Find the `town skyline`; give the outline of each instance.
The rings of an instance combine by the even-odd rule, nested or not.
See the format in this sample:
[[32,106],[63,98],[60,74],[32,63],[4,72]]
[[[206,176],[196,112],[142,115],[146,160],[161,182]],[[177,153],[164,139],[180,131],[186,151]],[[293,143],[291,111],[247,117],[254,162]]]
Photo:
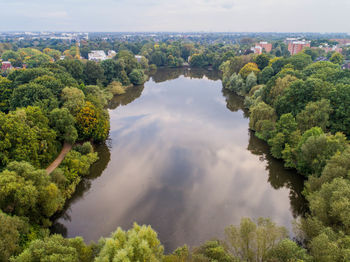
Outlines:
[[350,9],[350,2],[345,0],[336,0],[331,2],[323,0],[318,1],[312,0],[305,1],[299,0],[292,1],[264,0],[253,0],[248,2],[236,0],[196,0],[192,1],[180,0],[176,1],[170,0],[150,0],[146,1],[136,0],[105,0],[97,1],[89,0],[85,1],[79,0],[70,1],[64,0],[58,2],[54,1],[33,0],[29,3],[22,0],[5,1],[0,0],[0,10],[7,10],[2,15],[2,19],[12,22],[0,24],[0,31],[61,31],[84,32],[282,32],[341,32],[350,33],[347,24],[347,14]]

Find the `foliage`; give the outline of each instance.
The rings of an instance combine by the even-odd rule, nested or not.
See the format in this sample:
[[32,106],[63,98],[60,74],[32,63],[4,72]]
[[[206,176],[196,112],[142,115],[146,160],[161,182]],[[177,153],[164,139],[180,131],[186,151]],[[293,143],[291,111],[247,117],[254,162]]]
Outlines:
[[239,74],[243,77],[241,78],[246,79],[251,72],[253,72],[257,76],[260,71],[257,64],[251,62],[249,63],[248,63],[240,69]]
[[139,85],[144,83],[145,81],[145,77],[143,71],[139,69],[133,69],[129,76],[129,78],[132,84]]
[[110,83],[107,88],[108,88],[113,95],[120,95],[125,94],[125,90],[120,82],[114,81]]
[[81,109],[84,106],[85,102],[85,96],[82,90],[81,90],[77,88],[69,87],[65,87],[62,91],[61,97],[63,102],[63,107],[67,108],[72,115],[75,116]]
[[49,120],[38,107],[29,107],[13,111],[6,115],[0,112],[0,146],[1,150],[0,155],[1,165],[5,166],[9,161],[14,160],[20,161],[22,160],[27,161],[38,167],[43,166],[50,162],[57,152],[56,133],[49,128]]
[[340,64],[341,66],[342,62],[343,64],[344,58],[340,53],[334,52],[336,53],[333,53],[330,59],[330,63],[331,62],[335,64]]
[[112,234],[110,238],[102,238],[99,243],[101,250],[94,261],[98,262],[102,262],[108,261],[119,262],[146,261],[153,262],[162,260],[164,247],[163,247],[158,239],[157,233],[149,226],[140,226],[135,223],[132,229],[124,232],[120,227]]
[[19,217],[7,215],[0,210],[0,225],[1,223],[0,232],[0,261],[5,262],[9,260],[10,256],[14,254],[18,254],[22,249],[25,236],[29,233],[29,226],[27,222]]
[[243,261],[262,261],[267,255],[269,251],[277,246],[281,241],[287,237],[287,230],[283,227],[279,227],[269,219],[259,218],[255,224],[251,219],[247,218],[243,218],[241,221],[239,226],[230,226],[225,229],[226,239],[231,251],[234,256],[239,258]]
[[91,103],[90,102],[86,102],[85,106],[79,111],[76,117],[76,124],[79,136],[79,138],[84,140],[88,139],[92,139],[96,141],[102,141],[106,139],[108,135],[109,129],[109,119],[108,112],[100,110]]
[[92,248],[86,245],[81,237],[78,237],[70,239],[66,239],[59,235],[53,235],[42,240],[36,240],[30,243],[29,247],[18,256],[11,259],[10,262],[34,262],[39,261],[62,262],[87,262],[92,261],[93,253]]
[[77,131],[75,127],[75,119],[70,113],[67,108],[56,108],[50,112],[49,118],[50,122],[50,126],[55,130],[59,140],[66,142],[73,145],[78,136]]
[[60,191],[55,184],[50,181],[50,179],[45,170],[37,170],[27,162],[12,162],[7,165],[7,169],[0,173],[0,208],[10,214],[29,217],[33,221],[39,223],[45,223],[45,218],[52,216],[55,212],[63,206],[63,199]]

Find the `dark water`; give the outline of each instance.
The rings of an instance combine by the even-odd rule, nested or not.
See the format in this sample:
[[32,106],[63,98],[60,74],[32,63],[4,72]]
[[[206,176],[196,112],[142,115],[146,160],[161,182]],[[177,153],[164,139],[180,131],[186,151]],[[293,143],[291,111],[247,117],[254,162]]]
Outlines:
[[80,184],[75,195],[59,218],[55,221],[54,230],[68,237],[83,236],[87,242],[107,236],[119,226],[125,229],[130,228],[135,220],[138,224],[150,224],[157,232],[167,251],[171,251],[177,247],[186,243],[192,246],[215,237],[222,237],[224,228],[231,224],[238,224],[242,217],[269,217],[279,224],[284,225],[291,231],[293,218],[302,213],[305,205],[301,193],[304,180],[294,172],[285,170],[282,163],[272,158],[268,153],[267,145],[255,137],[248,129],[247,113],[242,110],[243,104],[242,99],[229,92],[223,91],[219,75],[212,71],[177,69],[159,70],[145,85],[131,88],[125,95],[114,98],[110,105],[111,129],[109,142],[97,148],[101,159],[91,168],[91,175]]

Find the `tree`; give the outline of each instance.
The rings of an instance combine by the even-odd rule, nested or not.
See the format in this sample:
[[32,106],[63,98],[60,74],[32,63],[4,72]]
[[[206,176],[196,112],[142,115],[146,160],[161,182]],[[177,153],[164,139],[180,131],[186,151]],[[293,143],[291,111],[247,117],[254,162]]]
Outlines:
[[293,65],[294,69],[298,70],[302,70],[303,69],[309,65],[313,63],[312,62],[311,56],[301,52],[302,53],[299,53],[290,57],[286,60],[287,63],[285,64],[289,64]]
[[13,160],[22,161],[22,160],[30,162],[37,167],[46,166],[57,153],[56,133],[49,128],[48,119],[38,107],[29,107],[13,111],[6,115],[0,112],[0,165],[5,166],[9,161]]
[[312,193],[307,196],[307,198],[310,204],[310,210],[313,217],[319,220],[325,227],[329,226],[337,230],[342,231],[349,235],[350,231],[350,206],[349,202],[350,196],[350,182],[346,179],[340,178],[336,178],[329,183],[323,184],[320,190]]
[[[235,260],[231,254],[229,253],[227,249],[223,244],[216,240],[211,240],[213,241],[208,241],[199,247],[194,248],[192,256],[193,261],[214,261],[227,262],[231,262],[235,261]],[[184,260],[182,261],[186,261],[188,260]]]
[[44,110],[51,110],[54,108],[58,107],[58,102],[56,98],[53,94],[51,90],[39,84],[29,83],[15,88],[12,94],[10,101],[10,106],[11,110],[15,110],[17,108],[31,106],[38,106]]
[[27,216],[31,218],[31,220],[37,223],[46,223],[44,219],[53,215],[58,209],[63,207],[63,198],[60,191],[54,183],[51,183],[50,179],[45,170],[38,170],[28,163],[24,162],[11,162],[7,167],[7,169],[0,173],[0,208],[8,213],[20,216]]
[[62,91],[61,97],[64,103],[63,102],[63,107],[67,108],[72,115],[75,116],[85,104],[85,96],[82,90],[75,88],[69,87],[65,87]]
[[312,257],[306,253],[308,252],[303,248],[299,246],[293,241],[288,239],[284,239],[274,247],[268,251],[266,257],[265,256],[265,261],[272,262],[284,262],[288,261],[293,262],[302,261],[306,262],[308,261],[312,262]]
[[23,240],[29,232],[29,225],[25,220],[15,216],[11,216],[7,215],[0,210],[0,225],[1,223],[0,232],[0,262],[7,262],[12,255],[16,255],[22,250],[23,246]]
[[297,116],[296,118],[298,123],[298,128],[303,132],[311,128],[316,126],[321,127],[323,131],[326,131],[326,129],[329,124],[329,116],[332,111],[332,109],[330,105],[330,101],[325,99],[323,99],[316,102],[311,102],[306,105],[305,109],[300,112]]
[[330,60],[332,63],[341,65],[343,63],[344,59],[344,58],[340,53],[334,52],[336,53],[333,53],[330,59]]
[[66,142],[73,145],[78,136],[77,131],[75,127],[75,119],[70,113],[67,108],[57,108],[50,112],[49,118],[50,122],[50,126],[56,131],[57,136],[59,140]]
[[76,80],[80,82],[84,80],[84,65],[80,60],[74,59],[66,59],[58,61],[58,64],[64,67],[71,76]]
[[232,254],[236,257],[244,261],[262,261],[270,250],[276,247],[277,244],[287,237],[287,230],[283,227],[279,227],[269,219],[259,218],[255,224],[251,219],[247,218],[242,218],[239,226],[235,226],[231,225],[225,229],[226,241]]
[[95,85],[99,83],[103,82],[104,78],[104,71],[100,64],[93,61],[87,61],[85,65],[84,70],[85,83],[88,85]]
[[151,63],[156,65],[157,66],[164,66],[166,62],[166,55],[160,51],[156,51],[151,55],[150,60]]
[[7,113],[9,111],[10,107],[10,101],[13,90],[13,88],[12,81],[11,81],[4,77],[0,76],[0,111]]
[[225,86],[225,87],[231,91],[235,92],[237,94],[242,95],[244,94],[245,84],[243,79],[240,74],[233,73],[233,74],[229,79]]
[[39,261],[62,262],[87,262],[92,261],[93,255],[92,248],[86,245],[81,237],[79,237],[68,239],[64,238],[60,235],[55,234],[42,240],[36,240],[30,243],[29,247],[18,256],[11,259],[11,262],[34,262]]
[[38,77],[32,81],[33,83],[41,85],[48,89],[58,98],[64,88],[64,84],[59,80],[54,77],[54,76],[45,75],[43,76]]
[[107,88],[108,88],[113,95],[120,95],[125,94],[126,91],[125,90],[120,82],[114,81],[110,83]]
[[[62,166],[64,169],[68,169],[70,173],[75,173],[79,175],[87,175],[89,172],[90,167],[93,163],[97,161],[98,159],[97,153],[94,153],[91,145],[84,143],[84,146],[78,147],[79,152],[75,150],[71,150],[66,156],[62,162]],[[74,181],[69,181],[72,182]]]
[[249,62],[251,63],[248,63],[244,66],[243,66],[239,72],[239,74],[243,77],[241,78],[246,79],[251,72],[253,72],[257,76],[260,71],[257,65],[258,64],[253,63]]
[[350,170],[350,149],[348,145],[343,152],[338,152],[329,160],[324,168],[320,177],[314,176],[310,176],[306,186],[308,192],[314,192],[319,190],[323,184],[332,182],[333,179],[337,178],[341,178],[348,179]]
[[111,261],[115,262],[140,261],[147,261],[154,262],[162,260],[164,248],[163,247],[158,239],[157,233],[149,226],[140,226],[135,223],[132,229],[124,232],[120,227],[112,234],[110,238],[104,238],[100,240],[101,250],[94,261],[99,262],[106,262]]
[[260,85],[261,84],[266,84],[274,74],[274,71],[272,67],[271,66],[267,66],[259,73],[258,77]]
[[39,67],[44,64],[48,63],[52,61],[52,58],[49,56],[45,54],[40,53],[32,56],[24,61],[26,64],[28,68],[32,68]]
[[261,125],[263,120],[269,120],[273,122],[277,121],[276,120],[276,115],[274,109],[270,106],[263,102],[261,102],[251,108],[251,112],[249,124],[250,129],[254,130],[258,132],[261,131]]
[[107,138],[109,130],[109,119],[108,112],[102,111],[97,108],[90,102],[86,102],[85,106],[79,111],[76,117],[76,121],[79,138],[84,140],[87,139],[92,139],[96,141],[103,141]]
[[314,127],[304,133],[298,146],[298,151],[297,162],[298,160],[297,170],[301,173],[306,175],[315,174],[318,176],[320,175],[327,162],[335,153],[344,151],[348,143],[345,136],[341,133],[337,133],[334,135],[327,135],[323,133],[322,129],[318,127]]
[[131,82],[132,83],[136,85],[140,85],[144,83],[145,79],[145,77],[143,71],[139,69],[133,69],[129,76],[129,78]]
[[45,48],[43,51],[44,54],[48,55],[56,61],[58,61],[59,60],[61,56],[61,52],[57,50],[49,48]]
[[251,72],[248,76],[246,80],[245,87],[245,93],[248,94],[253,87],[257,85],[257,78],[254,72]]
[[259,69],[262,70],[269,65],[269,63],[270,59],[268,55],[265,54],[261,54],[259,55],[255,58],[255,62],[258,66]]

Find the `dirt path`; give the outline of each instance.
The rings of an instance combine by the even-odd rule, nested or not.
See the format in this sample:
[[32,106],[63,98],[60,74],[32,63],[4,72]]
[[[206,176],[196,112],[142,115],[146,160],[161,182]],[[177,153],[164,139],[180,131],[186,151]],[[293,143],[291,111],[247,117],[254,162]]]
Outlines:
[[71,144],[65,143],[64,143],[63,147],[60,153],[56,159],[46,168],[47,173],[49,174],[53,171],[60,165],[64,158],[67,153],[71,150],[72,146]]

